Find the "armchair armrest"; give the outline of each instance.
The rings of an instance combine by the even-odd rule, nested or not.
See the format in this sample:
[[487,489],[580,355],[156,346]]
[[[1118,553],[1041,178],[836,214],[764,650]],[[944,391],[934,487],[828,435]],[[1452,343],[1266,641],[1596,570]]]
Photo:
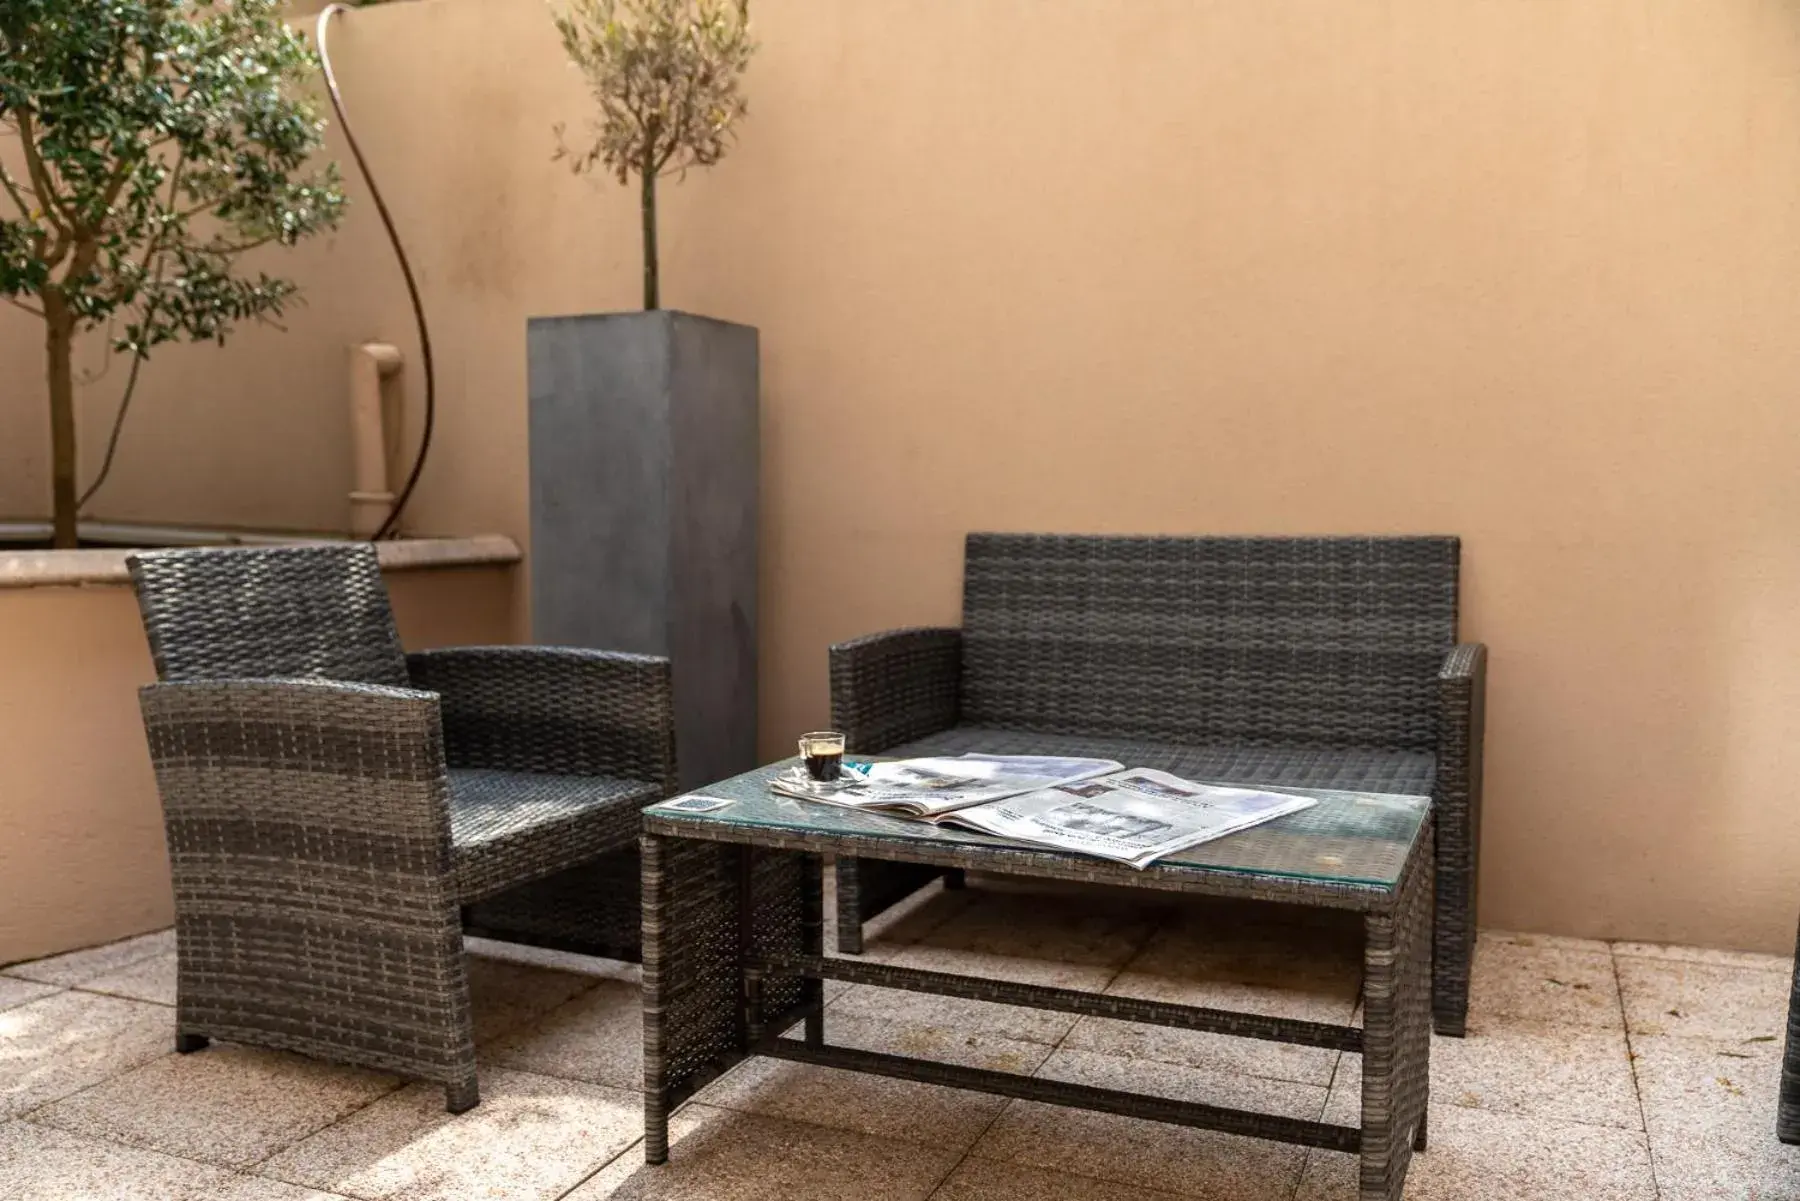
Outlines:
[[908,628],[872,635],[833,645],[829,651],[833,727],[845,733],[850,751],[871,754],[954,726],[959,718],[962,632],[953,628]]
[[[428,693],[386,686],[304,679],[247,679],[156,683],[140,689],[140,704],[162,801],[178,899],[187,884],[215,890],[234,874],[249,882],[293,872],[293,885],[309,897],[342,892],[367,897],[366,877],[371,868],[412,880],[411,891],[448,902],[451,847],[447,781],[437,698]],[[403,925],[429,915],[417,912],[384,918]]]
[[576,648],[507,646],[453,648],[410,653],[406,660],[414,685],[440,695],[448,759],[452,766],[576,775],[607,775],[656,783],[669,795],[675,790],[675,758],[671,668],[667,658]]
[[475,1105],[478,1095],[459,902],[454,882],[449,790],[437,696],[405,688],[309,679],[249,679],[158,683],[141,689],[140,700],[165,817],[181,964],[175,1027],[177,1051],[195,1051],[216,1037],[440,1081],[453,1112]]
[[1440,709],[1434,800],[1437,836],[1437,913],[1434,940],[1434,1015],[1439,1033],[1461,1034],[1466,1016],[1467,996],[1476,933],[1487,657],[1485,644],[1472,643],[1455,646],[1447,655],[1438,674]]

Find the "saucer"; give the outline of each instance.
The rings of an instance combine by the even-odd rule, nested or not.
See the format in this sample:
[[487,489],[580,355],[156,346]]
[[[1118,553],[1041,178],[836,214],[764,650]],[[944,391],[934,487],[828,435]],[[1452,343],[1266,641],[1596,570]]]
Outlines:
[[776,778],[784,784],[817,793],[834,792],[860,781],[847,773],[832,781],[817,781],[801,765],[794,765],[779,773]]

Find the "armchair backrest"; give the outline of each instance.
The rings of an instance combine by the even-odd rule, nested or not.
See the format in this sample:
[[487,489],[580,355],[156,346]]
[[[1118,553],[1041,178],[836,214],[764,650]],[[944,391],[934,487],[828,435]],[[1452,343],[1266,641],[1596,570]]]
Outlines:
[[1456,639],[1459,541],[1452,537],[1221,538],[971,534],[965,549],[962,721],[975,725],[1163,741],[1431,749],[1437,729],[1437,672]]
[[402,686],[408,685],[407,667],[374,547],[366,542],[299,546],[162,551],[137,554],[128,560],[158,676],[165,681],[243,678],[308,678]]

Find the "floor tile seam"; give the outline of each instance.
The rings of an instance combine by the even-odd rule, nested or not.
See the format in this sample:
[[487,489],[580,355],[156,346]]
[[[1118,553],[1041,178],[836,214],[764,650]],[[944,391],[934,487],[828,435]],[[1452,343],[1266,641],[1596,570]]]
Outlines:
[[996,1107],[993,1115],[970,1142],[964,1150],[939,1178],[926,1196],[928,1200],[936,1196],[969,1158],[974,1154],[975,1150],[995,1126],[1010,1110],[1014,1103],[1013,1099],[1002,1097],[1002,1104]]
[[62,982],[44,980],[20,973],[16,969],[22,967],[30,967],[30,961],[14,965],[5,969],[0,969],[0,979],[29,983],[48,985],[64,989],[72,986]]
[[1520,1109],[1500,1108],[1484,1105],[1467,1105],[1454,1102],[1442,1102],[1445,1107],[1468,1113],[1474,1113],[1511,1119],[1546,1122],[1560,1125],[1581,1127],[1585,1129],[1610,1131],[1636,1135],[1645,1135],[1646,1131],[1642,1128],[1597,1121],[1561,1114],[1551,1114]]
[[998,1159],[990,1156],[975,1154],[972,1149],[924,1201],[941,1201],[940,1195],[950,1179],[967,1162],[972,1159],[1004,1167],[1015,1168],[1021,1167],[1048,1175],[1111,1186],[1121,1186],[1155,1198],[1168,1198],[1172,1201],[1194,1197],[1194,1195],[1134,1182],[1099,1176],[1064,1167],[1050,1168]]
[[[60,1125],[41,1115],[47,1110],[115,1080],[138,1068],[133,1068],[38,1107],[16,1118],[45,1128],[139,1150],[152,1152],[241,1174],[258,1175],[258,1170],[270,1160],[303,1142],[334,1127],[377,1102],[417,1082],[402,1078],[372,1097],[324,1125],[297,1137],[247,1165],[230,1165],[109,1136],[92,1134]],[[175,1058],[174,1052],[138,1065],[139,1069],[163,1058]]]
[[[624,1084],[600,1080],[568,1072],[553,1070],[537,1066],[527,1067],[512,1063],[500,1061],[489,1055],[489,1066],[509,1072],[527,1074],[567,1083],[572,1083],[642,1095],[646,1092],[640,1075],[636,1083]],[[408,1085],[419,1082],[409,1080],[404,1082]]]
[[[969,1037],[1027,1044],[1033,1047],[1043,1048],[1052,1053],[1059,1048],[1060,1039],[1055,1042],[1046,1041],[1042,1038],[1019,1033],[1002,1033],[996,1030],[980,1029],[963,1029],[963,1033]],[[834,1012],[835,1001],[826,1004],[824,1011],[826,1015],[854,1022],[879,1023],[889,1026],[920,1025],[916,1019],[899,1017],[889,1018],[843,1012]],[[1076,1022],[1071,1020],[1070,1027],[1071,1032]],[[1070,1015],[1078,1020],[1080,1015]]]
[[[1148,949],[1157,936],[1173,919],[1173,911],[1168,911],[1149,923],[1137,946],[1113,973],[1104,986],[1098,991],[1103,994],[1114,985]],[[1016,1102],[1008,1098],[957,1162],[928,1196],[927,1201],[934,1197],[948,1179],[971,1157],[1002,1163],[1012,1162],[979,1155],[977,1150],[991,1129],[1009,1110]],[[1083,1051],[1080,1047],[1065,1047],[1066,1040],[1088,1015],[1082,1014],[1077,1019],[1051,1048],[1051,1052],[1030,1074],[1033,1078],[1054,1079],[1042,1075],[1043,1070],[1060,1050]],[[1124,1184],[1130,1187],[1142,1187],[1131,1182],[1061,1169],[1056,1170],[1062,1174],[1106,1184]],[[1328,1084],[1320,1100],[1320,1115],[1329,1099],[1330,1089]],[[1258,1079],[1275,1079],[1282,1083],[1304,1083],[1259,1076],[1246,1072],[1232,1074],[1251,1076]],[[1297,1173],[1290,1201],[1296,1196],[1301,1183],[1301,1175]],[[1127,1062],[1136,1057],[1107,1055]],[[1192,1065],[1171,1063],[1166,1066],[1192,1068]],[[1086,1051],[1090,1054],[1108,1055],[1101,1051]],[[1163,1063],[1167,1062],[1146,1056],[1152,1062]],[[1169,1193],[1170,1197],[1186,1195]],[[1303,1156],[1302,1172],[1306,1162]],[[1335,1076],[1336,1065],[1334,1061],[1333,1071]]]
[[1485,1011],[1472,1015],[1469,1021],[1469,1028],[1478,1030],[1486,1028],[1489,1023],[1502,1024],[1512,1029],[1547,1035],[1563,1032],[1584,1031],[1619,1031],[1625,1029],[1623,1021],[1575,1020],[1516,1013]]
[[330,1189],[325,1189],[265,1170],[267,1161],[263,1161],[256,1169],[241,1173],[252,1179],[260,1181],[272,1182],[300,1189],[325,1193],[330,1196],[347,1198],[351,1201],[387,1201],[381,1195],[355,1192],[343,1186],[335,1186]]
[[[1684,966],[1712,968],[1726,971],[1769,974],[1786,977],[1793,972],[1793,963],[1781,964],[1757,965],[1742,963],[1727,963],[1695,958],[1687,958],[1675,955],[1661,955],[1634,953],[1617,949],[1617,944],[1608,944],[1613,947],[1612,956],[1614,960],[1625,959],[1640,963],[1675,964]],[[1695,948],[1703,951],[1707,948]]]
[[1609,944],[1601,944],[1597,947],[1575,946],[1563,946],[1551,944],[1509,942],[1504,940],[1478,938],[1478,946],[1501,947],[1531,955],[1572,956],[1599,959],[1610,959],[1612,955]]
[[540,1023],[559,1010],[597,991],[603,981],[589,980],[585,986],[561,1001],[537,1014],[523,1018],[512,1024],[490,1032],[474,1044],[478,1053],[483,1047],[491,1047],[498,1042]]
[[[1314,998],[1341,1001],[1344,997],[1333,997],[1325,993],[1310,991],[1292,984],[1274,985],[1227,979],[1202,979],[1183,981],[1183,983],[1197,988],[1222,986],[1253,990],[1257,992],[1309,996]],[[1161,998],[1134,992],[1112,991],[1123,984],[1130,985],[1126,977],[1138,974],[1121,970],[1110,979],[1105,989],[1105,995],[1127,1000],[1157,1001]],[[1362,983],[1359,972],[1355,987],[1348,992],[1349,1013],[1345,1017],[1345,1023],[1353,1016],[1362,999]],[[1161,981],[1171,977],[1153,977]]]
[[94,996],[101,996],[159,1006],[166,1009],[175,1009],[176,1001],[164,1001],[82,985],[66,986],[62,991],[72,991]]
[[[303,1143],[331,1131],[374,1105],[416,1085],[439,1087],[438,1082],[401,1078],[397,1084],[328,1123],[288,1143],[256,1161],[252,1167],[238,1170],[243,1173],[304,1188],[317,1189],[317,1186],[277,1175],[267,1170],[272,1161]],[[567,1083],[578,1083],[619,1092],[642,1092],[619,1086],[600,1085],[590,1081],[551,1076],[538,1071],[495,1065],[510,1073]],[[345,1192],[340,1195],[356,1198],[360,1201],[382,1201],[377,1197]],[[595,1170],[595,1174],[619,1157],[615,1155]],[[632,1145],[641,1144],[643,1135],[639,1135]]]
[[[1120,1055],[1094,1048],[1066,1045],[1066,1041],[1082,1021],[1094,1016],[1083,1014],[1055,1044],[1052,1053],[1063,1049],[1124,1060],[1144,1058],[1151,1062],[1184,1069],[1236,1076],[1315,1088],[1321,1087],[1313,1080],[1295,1080],[1290,1077],[1267,1075],[1261,1072],[1212,1068],[1185,1062],[1160,1058],[1154,1055],[1134,1056]],[[1139,958],[1165,926],[1173,921],[1175,915],[1170,910],[1158,922],[1152,923],[1140,946],[1100,991],[1107,993],[1124,976],[1129,974],[1131,965]],[[1362,1000],[1362,985],[1359,974],[1359,982],[1344,1024],[1353,1018]],[[1327,1101],[1343,1053],[1339,1051],[1332,1063],[1331,1075],[1324,1087]],[[1161,1029],[1180,1029],[1175,1027],[1157,1027]],[[1126,1019],[1100,1019],[1118,1021]],[[1325,1103],[1322,1099],[1321,1114]]]
[[395,1095],[419,1081],[399,1077],[395,1083],[364,1102],[353,1107],[330,1122],[287,1142],[258,1159],[251,1167],[243,1170],[259,1175],[264,1175],[260,1170],[277,1157],[307,1141],[339,1126],[377,1103]]
[[1494,1118],[1509,1123],[1534,1123],[1567,1128],[1577,1128],[1581,1131],[1600,1131],[1629,1136],[1641,1140],[1647,1140],[1647,1132],[1637,1128],[1599,1123],[1559,1114],[1548,1114],[1452,1104],[1446,1107],[1462,1114],[1475,1114],[1487,1118]]
[[1009,1160],[979,1153],[979,1140],[961,1162],[974,1159],[1009,1167],[1019,1167],[1096,1183],[1150,1192],[1162,1197],[1177,1198],[1196,1198],[1208,1196],[1163,1188],[1117,1177],[1102,1176],[1070,1167],[1047,1167],[1022,1161]]
[[1749,1039],[1732,1036],[1712,1036],[1688,1034],[1655,1033],[1639,1030],[1633,1031],[1628,1028],[1627,1033],[1630,1038],[1643,1041],[1651,1047],[1665,1042],[1694,1047],[1727,1044],[1738,1046],[1752,1046],[1769,1048],[1768,1054],[1774,1059],[1781,1056],[1782,1036],[1757,1035]]
[[[1325,1088],[1325,1094],[1320,1103],[1319,1109],[1313,1120],[1323,1123],[1328,1109],[1331,1095],[1337,1084],[1337,1076],[1342,1067],[1345,1052],[1339,1050],[1332,1062],[1332,1069]],[[1315,1148],[1309,1146],[1302,1148],[1301,1166],[1289,1195],[1289,1201],[1297,1201],[1313,1156]]]
[[[1075,1053],[1125,1061],[1145,1061],[1165,1067],[1177,1068],[1186,1071],[1317,1089],[1322,1088],[1329,1092],[1330,1082],[1323,1084],[1316,1079],[1297,1079],[1291,1076],[1271,1075],[1264,1072],[1161,1058],[1154,1055],[1128,1055],[1098,1048],[1081,1046],[1058,1046],[1055,1051],[1066,1050]],[[1338,1063],[1335,1059],[1332,1069],[1334,1074]],[[1333,1053],[1341,1058],[1342,1051]]]
[[[706,1091],[725,1078],[721,1077],[703,1088],[700,1095],[690,1098],[680,1108],[692,1104],[754,1118],[791,1122],[836,1133],[847,1133],[883,1141],[902,1143],[911,1146],[934,1147],[943,1143],[892,1134],[875,1134],[836,1125],[801,1115],[769,1112],[726,1100],[705,1097]],[[967,1093],[977,1097],[990,1096],[1000,1102],[993,1117],[969,1145],[971,1149],[1012,1103],[1013,1099],[973,1090],[921,1081],[906,1081],[902,1083],[916,1083],[928,1088]],[[852,1069],[822,1065],[793,1065],[798,1066],[812,1066],[866,1078],[867,1074]]]
[[[951,922],[978,904],[976,899],[968,895],[969,891],[966,886],[962,889],[951,889],[944,887],[941,876],[936,883],[940,895],[947,895],[953,893],[962,893],[961,903],[954,906],[951,911],[911,937],[897,941],[897,945],[904,947],[918,946],[926,938],[944,928]],[[912,914],[902,916],[901,921],[907,920]],[[865,919],[865,926],[873,919]],[[918,907],[924,909],[924,903]]]
[[[171,1050],[163,1050],[150,1057],[112,1072],[102,1078],[12,1114],[14,1120],[31,1120],[50,1107],[72,1100],[104,1085],[112,1083],[124,1076],[167,1058],[174,1057],[177,1053]],[[50,1126],[46,1121],[37,1124]]]
[[[1125,975],[1130,971],[1131,965],[1141,958],[1160,932],[1172,922],[1172,911],[1165,911],[1154,920],[1146,924],[1146,928],[1133,950],[1112,973],[1101,987],[1095,991],[1097,995],[1108,995],[1110,989]],[[1052,1045],[1051,1056],[1063,1049],[1066,1041],[1083,1020],[1094,1015],[1076,1014],[1076,1019]],[[1044,1062],[1050,1060],[1048,1055]]]
[[[159,955],[173,953],[166,949],[157,949],[123,962],[111,965],[73,982],[65,982],[46,980],[25,974],[19,969],[28,969],[35,965],[61,956],[48,956],[9,965],[0,969],[0,976],[32,982],[53,985],[66,989],[72,989],[90,980],[138,966],[144,962]],[[101,947],[85,948],[64,954],[77,954],[87,950],[98,950],[110,944],[101,944]],[[161,931],[151,931],[146,934],[155,934]]]
[[16,1120],[83,1141],[198,1166],[248,1180],[273,1181],[338,1196],[355,1197],[355,1201],[378,1201],[373,1198],[364,1198],[351,1194],[334,1192],[267,1174],[259,1170],[266,1160],[259,1160],[249,1167],[230,1165],[192,1155],[82,1130],[76,1130],[31,1117],[23,1117]]
[[[722,1101],[695,1096],[685,1101],[670,1114],[670,1120],[692,1105],[754,1119],[799,1125],[828,1132],[835,1135],[849,1135],[878,1142],[928,1148],[938,1145],[919,1139],[887,1134],[874,1134],[833,1125],[800,1115],[778,1114],[744,1108]],[[974,1148],[1013,1103],[1010,1098],[999,1098],[1002,1103],[957,1159],[932,1187],[933,1195],[973,1152]],[[615,1155],[607,1163],[590,1174],[589,1179],[618,1159]],[[641,1147],[641,1137],[632,1145]]]
[[550,1201],[562,1201],[572,1195],[625,1156],[635,1151],[641,1151],[645,1138],[640,1134],[635,1140],[586,1174],[566,1190],[556,1194]]
[[1131,971],[1132,966],[1146,955],[1160,933],[1171,927],[1175,920],[1175,910],[1170,907],[1158,907],[1152,910],[1154,918],[1146,923],[1144,931],[1132,951],[1112,973],[1099,991],[1104,993],[1111,989],[1120,979]]
[[64,993],[74,990],[66,986],[55,986],[42,983],[44,982],[17,980],[22,983],[38,984],[54,991],[38,994],[12,1003],[0,1005],[0,1013],[8,1012],[15,1009],[45,1001]]
[[[1130,964],[1136,961],[1154,940],[1155,936],[1170,919],[1165,915],[1149,923],[1146,931],[1132,952],[1101,988],[1098,993],[1103,994],[1122,976],[1128,971]],[[1033,1078],[1045,1078],[1040,1075],[1044,1068],[1058,1052],[1064,1049],[1068,1038],[1090,1014],[1076,1014],[1075,1019],[1050,1047],[1050,1051],[1033,1069],[1030,1074]],[[996,1115],[996,1120],[1011,1104],[1010,1098]],[[1115,1058],[1128,1059],[1129,1057],[1119,1056]],[[1066,1048],[1072,1050],[1081,1050],[1081,1048]],[[971,1143],[971,1152],[975,1145]],[[982,1137],[987,1133],[985,1128]]]
[[1626,1046],[1627,1057],[1643,1135],[1646,1158],[1654,1193],[1658,1199],[1663,1198],[1663,1189],[1657,1172],[1655,1151],[1650,1134],[1650,1127],[1638,1070],[1638,1058],[1625,1002],[1625,990],[1619,970],[1618,956],[1614,954],[1611,959],[1616,990]]

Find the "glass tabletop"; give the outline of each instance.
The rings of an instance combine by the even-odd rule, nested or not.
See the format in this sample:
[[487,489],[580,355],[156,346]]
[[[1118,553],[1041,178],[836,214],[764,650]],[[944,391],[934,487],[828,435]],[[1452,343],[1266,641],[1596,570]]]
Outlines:
[[[1316,798],[1318,805],[1159,859],[1156,865],[1388,888],[1397,884],[1429,809],[1428,797],[1282,787],[1279,792]],[[849,808],[786,797],[770,791],[769,780],[799,762],[790,758],[686,794],[731,802],[707,814],[670,810],[668,801],[644,809],[646,815],[682,824],[760,827],[930,843],[1016,847],[1027,845],[949,826],[860,812]]]

